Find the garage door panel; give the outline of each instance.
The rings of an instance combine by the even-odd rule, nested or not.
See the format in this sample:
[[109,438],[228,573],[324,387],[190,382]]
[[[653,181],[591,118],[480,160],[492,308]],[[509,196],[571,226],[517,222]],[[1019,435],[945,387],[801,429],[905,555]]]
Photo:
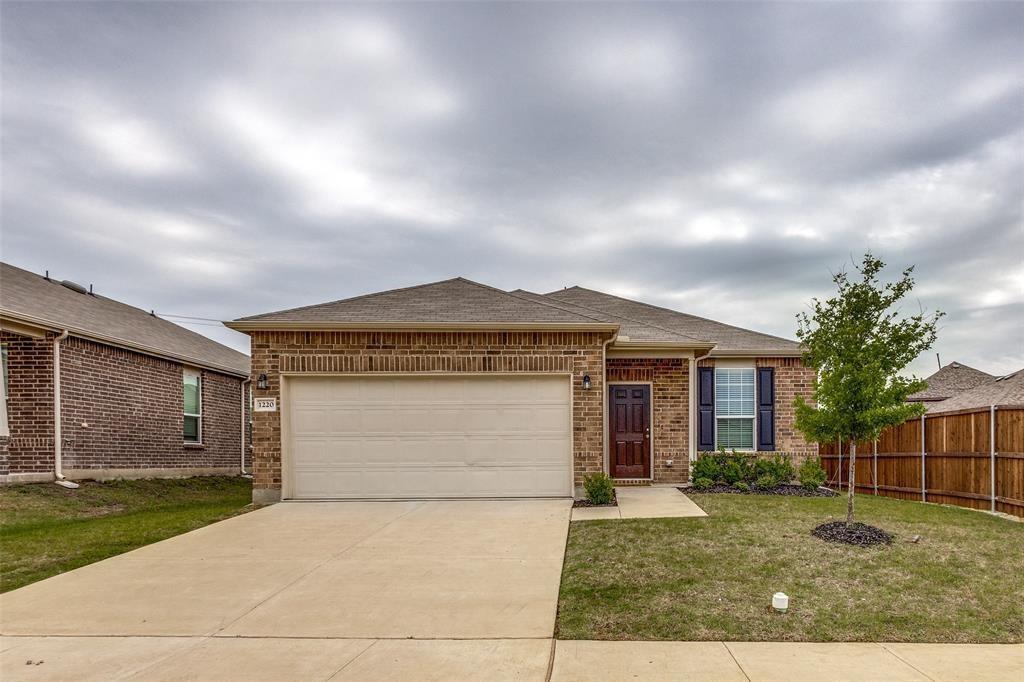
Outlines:
[[328,377],[289,379],[289,448],[286,490],[291,498],[557,496],[572,494],[569,378],[555,375],[512,377]]

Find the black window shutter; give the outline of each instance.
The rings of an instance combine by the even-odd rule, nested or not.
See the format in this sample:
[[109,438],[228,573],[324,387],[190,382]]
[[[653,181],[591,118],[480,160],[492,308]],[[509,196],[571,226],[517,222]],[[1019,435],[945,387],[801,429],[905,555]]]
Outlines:
[[698,449],[705,451],[714,450],[714,371],[712,367],[698,367],[698,393],[698,406],[699,410],[698,431]]
[[758,377],[757,389],[758,395],[758,435],[757,450],[762,451],[775,451],[774,406],[774,367],[761,367],[757,369]]

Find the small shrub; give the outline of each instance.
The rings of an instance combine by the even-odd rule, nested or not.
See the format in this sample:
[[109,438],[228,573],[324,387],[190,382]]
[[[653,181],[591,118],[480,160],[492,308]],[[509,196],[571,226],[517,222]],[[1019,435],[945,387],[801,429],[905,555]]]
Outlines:
[[[777,455],[769,459],[758,459],[753,466],[753,474],[759,487],[773,488],[781,484],[790,482],[794,476],[794,470],[790,460],[787,456]],[[764,478],[765,485],[761,485]]]
[[737,491],[742,492],[748,492],[751,490],[750,485],[743,481],[737,481],[733,486]]
[[720,460],[716,453],[710,452],[700,453],[700,455],[693,465],[692,475],[695,481],[701,479],[708,479],[713,483],[722,479],[722,468]]
[[710,478],[706,477],[699,477],[694,480],[694,486],[695,488],[703,490],[711,488],[714,484],[714,480]]
[[798,471],[798,477],[801,485],[808,490],[814,490],[823,485],[827,477],[825,470],[822,468],[818,459],[807,459],[800,467]]
[[602,472],[585,475],[583,483],[587,500],[592,504],[598,505],[609,504],[613,501],[614,487],[612,479],[606,474]]

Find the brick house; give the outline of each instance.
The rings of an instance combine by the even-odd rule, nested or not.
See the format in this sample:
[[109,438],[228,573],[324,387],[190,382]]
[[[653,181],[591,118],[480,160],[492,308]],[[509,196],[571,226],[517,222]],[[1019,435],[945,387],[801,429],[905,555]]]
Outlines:
[[814,373],[803,365],[797,342],[578,287],[541,295],[520,290],[504,291],[459,278],[451,280],[234,320],[225,324],[251,336],[254,396],[254,501],[261,503],[290,499],[561,496],[578,494],[585,473],[604,471],[620,482],[676,484],[688,482],[690,462],[701,452],[721,446],[754,452],[786,453],[799,460],[818,452],[793,429],[794,396],[810,394]]
[[7,264],[0,264],[0,345],[3,374],[0,420],[0,482],[11,482],[175,476],[203,474],[237,474],[248,467],[246,441],[249,357],[144,311],[92,293],[73,283],[54,281]]

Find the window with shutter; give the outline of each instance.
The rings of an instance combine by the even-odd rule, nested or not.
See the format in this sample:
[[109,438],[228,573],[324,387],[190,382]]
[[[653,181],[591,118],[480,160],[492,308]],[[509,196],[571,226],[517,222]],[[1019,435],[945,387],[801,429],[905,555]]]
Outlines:
[[740,368],[724,367],[715,369],[714,403],[716,438],[716,446],[730,449],[754,450],[755,397],[755,368]]

